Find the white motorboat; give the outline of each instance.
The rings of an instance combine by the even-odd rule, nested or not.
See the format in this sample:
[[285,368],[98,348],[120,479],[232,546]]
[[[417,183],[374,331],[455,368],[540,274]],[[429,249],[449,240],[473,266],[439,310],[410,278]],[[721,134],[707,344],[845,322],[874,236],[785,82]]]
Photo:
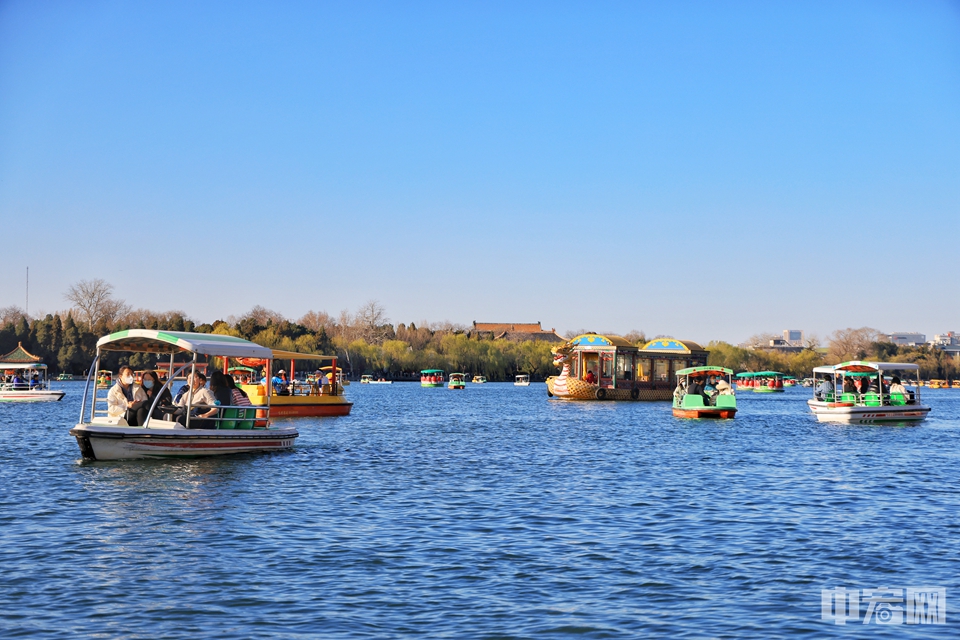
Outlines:
[[530,376],[526,374],[520,374],[516,375],[514,385],[517,386],[530,386]]
[[[836,422],[860,424],[913,423],[924,420],[932,409],[921,403],[919,387],[899,391],[884,379],[886,373],[909,372],[916,376],[919,366],[912,363],[877,363],[865,361],[852,361],[835,365],[817,367],[813,370],[816,383],[814,397],[807,401],[811,410],[820,422]],[[820,387],[826,380],[830,383],[825,390]]]
[[[299,434],[293,426],[274,427],[269,420],[269,395],[265,406],[218,406],[216,417],[206,418],[203,428],[190,428],[198,424],[193,415],[193,391],[188,391],[185,424],[181,424],[168,415],[163,419],[148,417],[143,426],[130,426],[123,417],[109,416],[106,407],[106,392],[97,388],[96,379],[88,373],[81,409],[80,421],[69,433],[76,437],[83,457],[90,460],[117,460],[122,459],[207,456],[290,449]],[[138,329],[110,333],[97,342],[97,356],[89,372],[95,372],[103,352],[142,352],[169,355],[173,372],[173,357],[179,353],[192,354],[192,362],[185,364],[166,381],[164,388],[169,389],[177,374],[196,371],[198,356],[218,356],[228,358],[260,358],[266,361],[266,378],[271,378],[272,350],[233,336]],[[150,408],[148,416],[158,415],[161,392]],[[213,407],[201,407],[205,411]]]
[[0,371],[2,375],[0,383],[0,402],[49,402],[61,400],[66,395],[64,391],[50,389],[47,366],[41,363],[40,358],[28,353],[19,342],[18,347],[0,358]]

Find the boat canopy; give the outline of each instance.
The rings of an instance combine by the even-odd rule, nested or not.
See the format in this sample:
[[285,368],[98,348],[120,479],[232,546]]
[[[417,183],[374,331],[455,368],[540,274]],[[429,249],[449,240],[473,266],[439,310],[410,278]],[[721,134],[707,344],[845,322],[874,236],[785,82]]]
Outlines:
[[850,361],[831,366],[824,366],[815,368],[813,372],[829,373],[833,372],[854,373],[875,373],[879,371],[919,371],[919,366],[914,363],[893,363],[861,361]]
[[47,369],[47,365],[36,363],[0,363],[0,370],[15,370],[38,369]]
[[444,373],[444,370],[440,369],[424,369],[426,370],[421,370],[420,374],[427,374]]
[[598,334],[589,333],[582,334],[570,340],[568,344],[577,347],[596,347],[600,348],[605,347],[612,347],[624,350],[637,350],[636,345],[619,336],[611,335],[607,336]]
[[768,377],[785,377],[781,372],[771,371],[762,371],[760,372],[746,372],[740,373],[735,376],[738,378]]
[[270,349],[238,337],[223,335],[141,329],[131,329],[113,333],[99,339],[97,343],[98,351],[126,351],[170,354],[184,352],[215,356],[261,358],[269,358],[273,355]]
[[240,372],[253,373],[257,373],[257,369],[251,367],[243,366],[234,366],[227,369],[227,373]]
[[332,356],[295,352],[273,349],[272,354],[274,359],[310,360],[330,360],[335,358],[337,356]]
[[722,367],[710,366],[698,366],[677,370],[676,375],[690,375],[696,373],[700,373],[706,375],[732,375],[734,372],[730,369]]

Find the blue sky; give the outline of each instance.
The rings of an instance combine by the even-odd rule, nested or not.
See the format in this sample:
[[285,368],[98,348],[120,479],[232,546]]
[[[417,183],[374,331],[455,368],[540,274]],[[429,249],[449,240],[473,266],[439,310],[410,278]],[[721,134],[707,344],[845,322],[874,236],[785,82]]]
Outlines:
[[754,333],[798,327],[821,336],[850,325],[934,333],[960,328],[960,256],[960,4],[948,2],[550,2],[331,3],[305,2],[7,2],[0,4],[0,202],[6,267],[0,280],[0,306],[24,303],[24,266],[31,266],[31,312],[62,309],[65,288],[80,278],[105,278],[132,305],[158,310],[181,309],[200,321],[241,314],[258,303],[295,318],[312,309],[335,313],[379,299],[393,321],[540,321],[548,327],[739,341]]

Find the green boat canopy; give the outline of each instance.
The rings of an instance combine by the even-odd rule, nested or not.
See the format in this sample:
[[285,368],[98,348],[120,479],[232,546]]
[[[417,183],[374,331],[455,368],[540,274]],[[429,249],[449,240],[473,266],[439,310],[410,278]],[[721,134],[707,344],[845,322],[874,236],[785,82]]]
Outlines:
[[768,377],[784,377],[784,373],[773,371],[762,371],[760,372],[748,372],[740,373],[735,376],[738,378]]
[[706,375],[732,375],[733,371],[727,368],[712,366],[699,366],[695,367],[691,367],[676,371],[676,375],[689,375],[699,373]]
[[444,370],[440,369],[427,369],[425,370],[421,370],[420,374],[429,374],[444,373]]

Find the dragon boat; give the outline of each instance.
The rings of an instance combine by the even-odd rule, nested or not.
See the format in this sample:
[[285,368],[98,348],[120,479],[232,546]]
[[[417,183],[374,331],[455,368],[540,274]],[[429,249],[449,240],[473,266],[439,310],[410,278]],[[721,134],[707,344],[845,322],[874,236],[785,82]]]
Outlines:
[[641,348],[619,336],[608,336],[590,333],[580,335],[554,348],[554,365],[561,369],[560,376],[551,376],[546,380],[548,396],[566,400],[623,400],[668,401],[672,399],[674,387],[673,381],[677,372],[690,366],[706,366],[707,352],[699,345],[690,341],[682,341],[671,338],[659,338],[648,342]]
[[[736,398],[734,394],[731,379],[734,371],[722,367],[701,366],[684,369],[676,372],[680,382],[674,394],[672,412],[675,417],[686,418],[706,418],[729,419],[734,418],[737,411]],[[697,393],[687,393],[686,390],[690,388],[690,378],[695,377],[705,378],[709,376],[715,376],[725,381],[725,388],[711,398]]]

